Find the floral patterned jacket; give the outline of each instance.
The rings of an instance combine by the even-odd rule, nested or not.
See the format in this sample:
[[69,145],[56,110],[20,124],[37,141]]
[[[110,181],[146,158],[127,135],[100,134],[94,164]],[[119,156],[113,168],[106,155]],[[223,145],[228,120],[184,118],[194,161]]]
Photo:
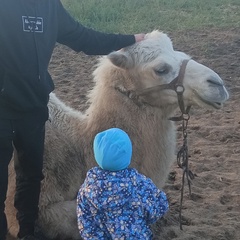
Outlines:
[[136,169],[130,168],[115,172],[103,170],[97,166],[88,171],[85,181],[79,191],[77,198],[77,208],[78,226],[80,234],[83,239],[93,240],[106,240],[111,239],[118,240],[143,240],[152,239],[152,233],[149,225],[155,222],[167,212],[168,208],[168,201],[165,193],[157,188],[152,181],[152,180],[139,173]]

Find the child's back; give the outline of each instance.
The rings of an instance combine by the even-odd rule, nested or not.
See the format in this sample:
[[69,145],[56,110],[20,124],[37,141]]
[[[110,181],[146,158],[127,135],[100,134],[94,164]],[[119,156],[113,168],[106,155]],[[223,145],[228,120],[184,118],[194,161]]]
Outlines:
[[150,228],[150,224],[156,221],[165,214],[168,209],[168,202],[165,193],[158,189],[150,179],[137,172],[137,170],[128,167],[131,161],[132,149],[131,141],[126,133],[119,129],[110,129],[95,137],[94,144],[94,151],[96,160],[100,167],[95,167],[88,171],[86,179],[79,191],[77,199],[77,204],[78,225],[81,236],[85,239],[152,239],[152,234]]

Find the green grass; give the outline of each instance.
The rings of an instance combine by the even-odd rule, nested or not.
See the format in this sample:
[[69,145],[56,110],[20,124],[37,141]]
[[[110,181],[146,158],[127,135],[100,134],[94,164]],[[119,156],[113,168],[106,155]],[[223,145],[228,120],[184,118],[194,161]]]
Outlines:
[[200,29],[212,27],[226,28],[233,27],[240,27],[240,0],[61,0],[64,5],[73,16],[84,25],[99,30],[109,32],[134,33],[139,32],[146,32],[150,30],[157,29],[165,31],[196,29]]

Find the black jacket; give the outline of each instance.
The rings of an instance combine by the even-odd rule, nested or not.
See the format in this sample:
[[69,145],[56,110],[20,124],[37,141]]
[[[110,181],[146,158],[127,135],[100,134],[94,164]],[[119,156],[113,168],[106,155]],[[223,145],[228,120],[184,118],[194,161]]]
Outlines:
[[72,18],[63,7],[60,0],[0,0],[0,118],[13,118],[21,116],[25,112],[38,111],[39,109],[46,108],[48,102],[49,94],[54,88],[53,82],[48,72],[48,65],[56,42],[66,45],[77,52],[82,51],[89,55],[104,55],[134,43],[135,39],[133,35],[107,34],[98,32],[83,26]]

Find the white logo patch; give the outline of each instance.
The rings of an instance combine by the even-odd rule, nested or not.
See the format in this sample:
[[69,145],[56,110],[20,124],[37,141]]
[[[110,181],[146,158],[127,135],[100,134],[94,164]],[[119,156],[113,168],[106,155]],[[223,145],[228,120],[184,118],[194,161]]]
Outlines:
[[23,26],[23,31],[28,32],[34,32],[43,33],[43,18],[39,17],[22,16]]

